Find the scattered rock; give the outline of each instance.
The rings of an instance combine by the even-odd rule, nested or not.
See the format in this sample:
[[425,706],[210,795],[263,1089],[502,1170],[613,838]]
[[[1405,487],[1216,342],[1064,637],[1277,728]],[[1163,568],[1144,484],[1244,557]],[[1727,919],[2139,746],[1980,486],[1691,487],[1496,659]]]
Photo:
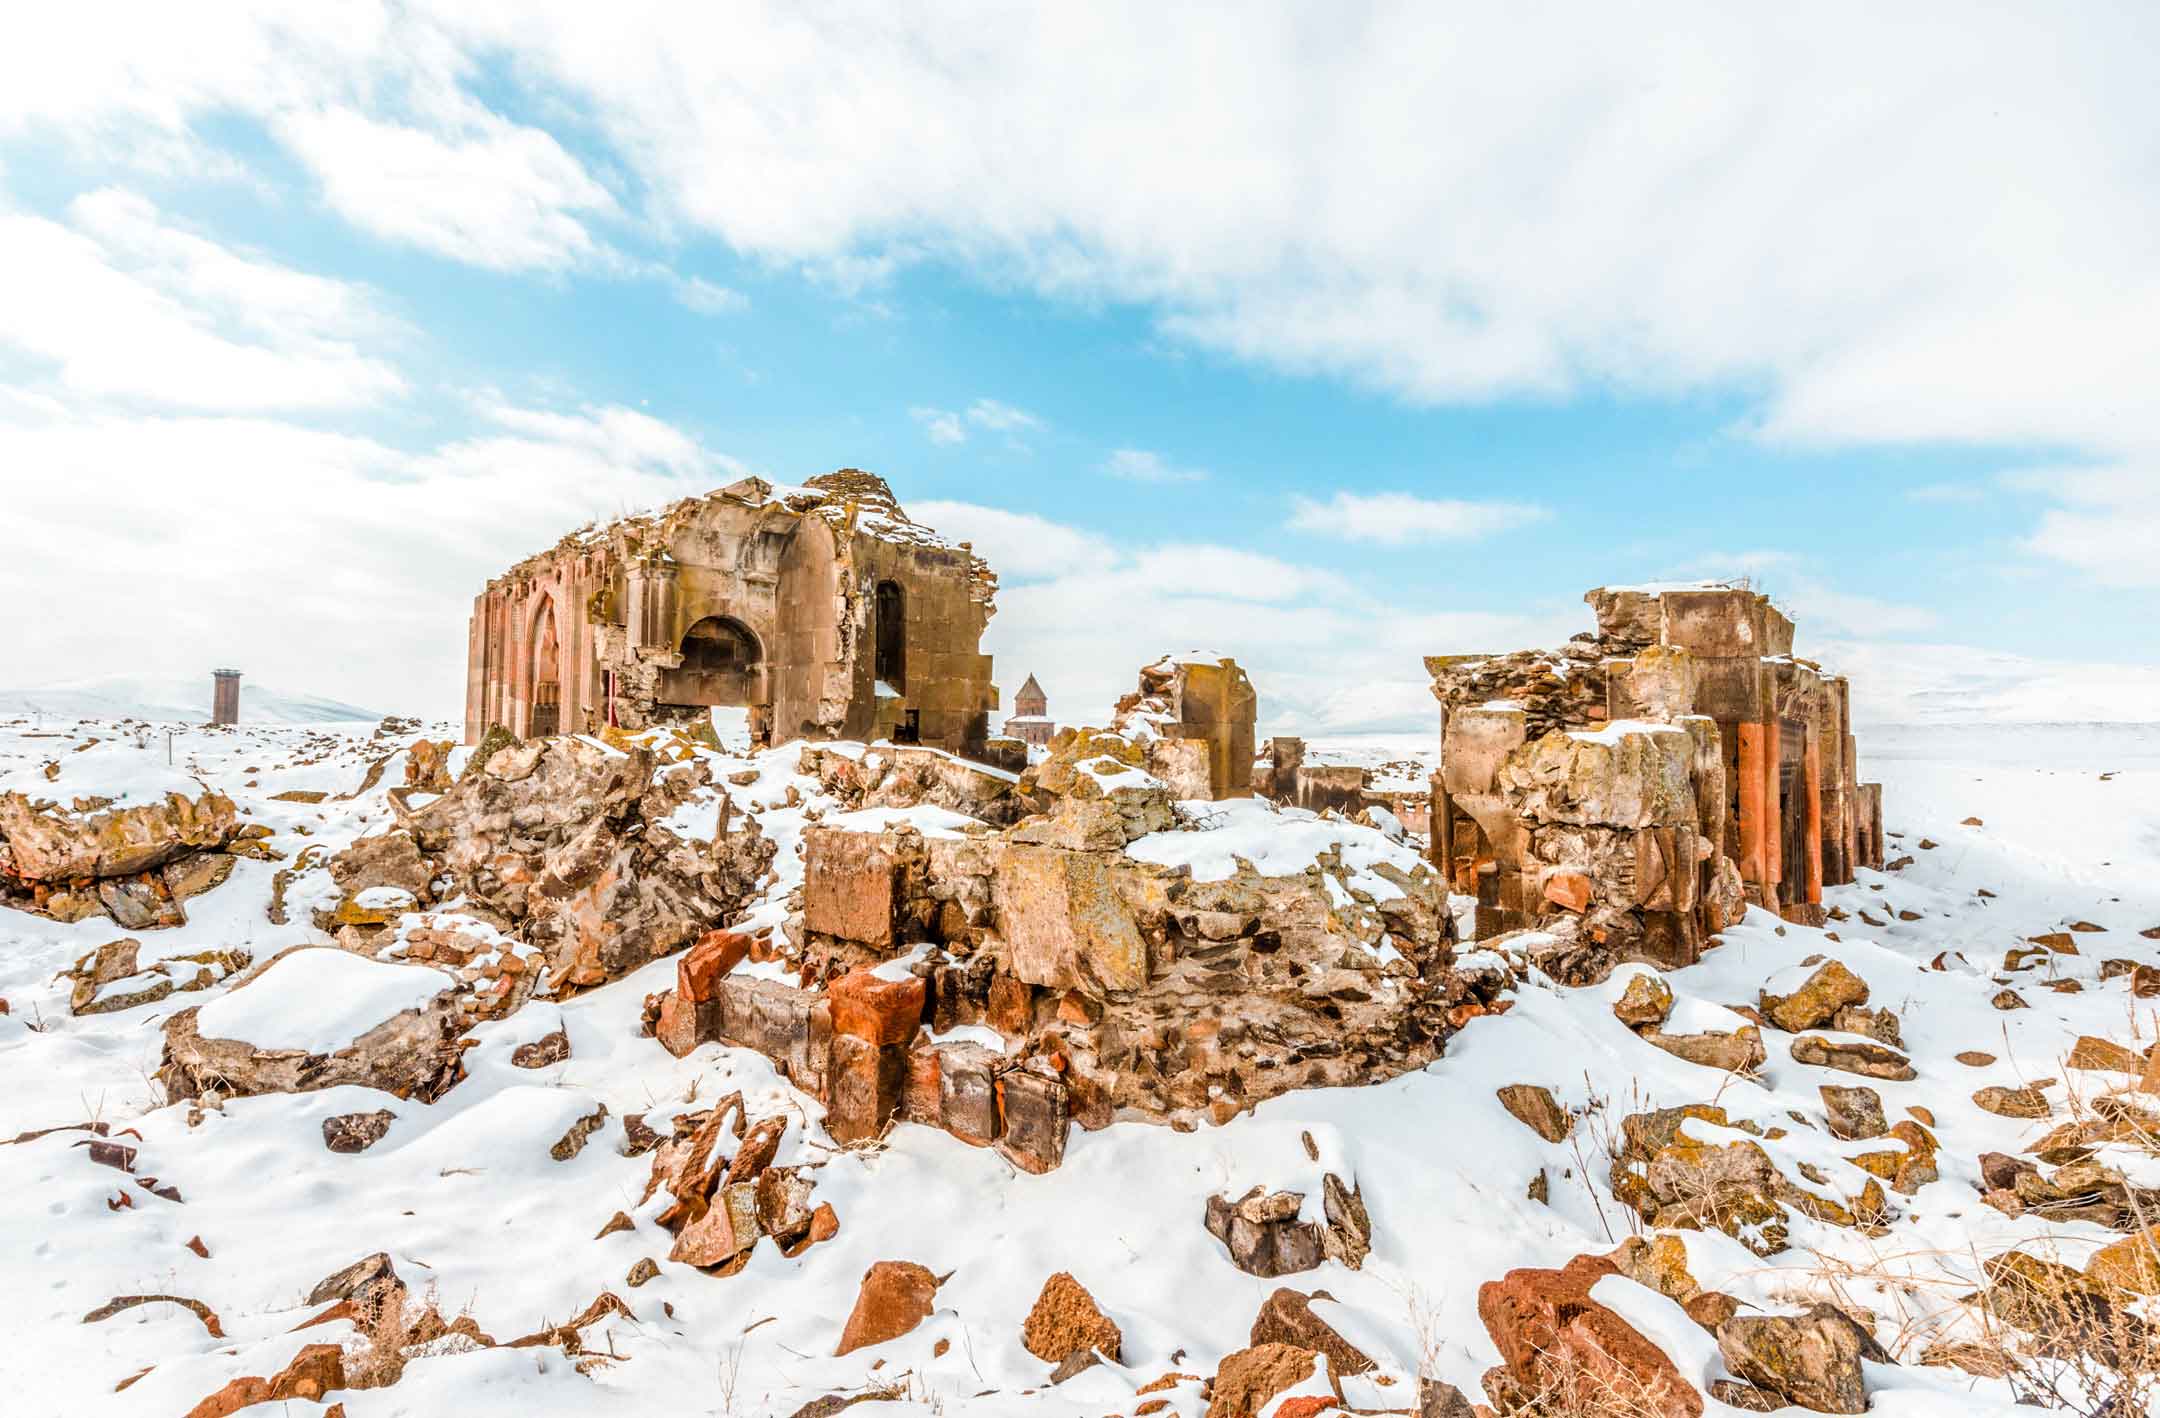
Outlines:
[[344,1114],[325,1118],[321,1125],[323,1141],[327,1149],[334,1153],[353,1154],[363,1152],[384,1137],[397,1116],[388,1110]]
[[224,1418],[254,1405],[298,1399],[319,1400],[327,1393],[347,1387],[342,1348],[335,1344],[314,1344],[306,1346],[277,1374],[267,1378],[250,1376],[235,1379],[188,1410],[186,1418]]
[[1856,1414],[1868,1408],[1860,1359],[1872,1349],[1880,1356],[1879,1346],[1857,1323],[1825,1304],[1804,1316],[1739,1316],[1725,1322],[1717,1331],[1718,1348],[1728,1367],[1742,1378],[1792,1404],[1822,1413]]
[[2088,1258],[2084,1273],[2092,1280],[2143,1296],[2160,1295],[2160,1225],[2140,1231],[2099,1249]]
[[1788,995],[1773,995],[1765,991],[1760,994],[1759,1008],[1780,1029],[1796,1034],[1828,1024],[1842,1007],[1865,1005],[1869,997],[1869,986],[1839,961],[1829,959],[1795,990]]
[[517,1067],[528,1069],[544,1068],[568,1059],[571,1055],[570,1043],[565,1027],[559,1027],[538,1040],[520,1045],[513,1051],[511,1061]]
[[1881,1099],[1875,1089],[1857,1086],[1821,1085],[1819,1089],[1826,1111],[1830,1131],[1834,1137],[1846,1140],[1870,1139],[1882,1135],[1889,1130]]
[[2005,1011],[2028,1008],[2027,1002],[2015,990],[2005,988],[1992,997],[1991,1004],[1998,1010]]
[[909,1333],[932,1313],[934,1296],[941,1281],[926,1268],[913,1262],[879,1261],[867,1270],[835,1351],[836,1357],[873,1345],[884,1343]]
[[1262,1344],[1224,1356],[1214,1379],[1206,1418],[1260,1418],[1272,1398],[1314,1377],[1318,1354],[1286,1344]]
[[1347,1185],[1333,1172],[1323,1174],[1322,1187],[1323,1213],[1326,1222],[1322,1238],[1323,1251],[1326,1256],[1353,1270],[1360,1269],[1371,1248],[1372,1226],[1369,1214],[1363,1202],[1361,1188]]
[[1558,1104],[1549,1089],[1539,1085],[1511,1084],[1497,1090],[1498,1099],[1511,1115],[1549,1143],[1559,1143],[1567,1137],[1573,1121],[1567,1111]]
[[1589,1292],[1599,1279],[1618,1272],[1610,1259],[1580,1255],[1561,1270],[1517,1269],[1480,1287],[1477,1310],[1501,1356],[1502,1366],[1486,1378],[1487,1392],[1501,1412],[1512,1411],[1521,1399],[1571,1386],[1583,1412],[1598,1411],[1599,1393],[1617,1380],[1641,1398],[1644,1418],[1701,1418],[1702,1400],[1662,1350],[1611,1309],[1595,1301]]
[[1767,1056],[1759,1030],[1751,1025],[1732,1032],[1709,1032],[1690,1034],[1668,1034],[1653,1028],[1639,1031],[1645,1042],[1686,1061],[1730,1073],[1753,1074],[1766,1062]]
[[1746,1382],[1732,1379],[1720,1379],[1712,1382],[1708,1388],[1710,1396],[1725,1404],[1748,1412],[1769,1413],[1787,1406],[1786,1401],[1773,1393]]
[[2146,1068],[2146,1060],[2143,1055],[2119,1043],[2094,1036],[2080,1036],[2065,1060],[2068,1068],[2089,1071],[2109,1071],[2142,1076]]
[[1294,1192],[1267,1193],[1257,1186],[1234,1203],[1222,1195],[1210,1196],[1206,1208],[1205,1223],[1209,1233],[1225,1244],[1236,1267],[1265,1279],[1312,1269],[1319,1265],[1325,1253],[1321,1225],[1298,1220],[1303,1194]]
[[578,1119],[550,1148],[550,1157],[559,1162],[568,1161],[576,1157],[584,1148],[590,1136],[602,1126],[609,1114],[605,1103],[598,1103],[593,1112]]
[[1907,1081],[1917,1076],[1908,1059],[1896,1051],[1880,1044],[1836,1040],[1808,1033],[1794,1040],[1790,1052],[1796,1062],[1890,1081]]
[[615,1233],[634,1230],[635,1224],[625,1212],[618,1210],[603,1226],[593,1239],[599,1240]]
[[1674,995],[1670,985],[1659,975],[1645,970],[1631,975],[1620,997],[1613,1005],[1613,1013],[1624,1024],[1637,1029],[1661,1025],[1668,1016],[1674,1004]]
[[1251,1328],[1248,1341],[1253,1345],[1282,1344],[1324,1354],[1332,1373],[1338,1377],[1369,1372],[1376,1363],[1313,1310],[1311,1300],[1331,1301],[1325,1290],[1308,1295],[1287,1287],[1276,1289],[1264,1303]]
[[1057,1272],[1047,1279],[1023,1325],[1022,1346],[1037,1358],[1060,1365],[1078,1354],[1092,1351],[1114,1362],[1122,1360],[1122,1336],[1118,1326],[1104,1316],[1088,1291],[1069,1272]]
[[1970,1067],[1987,1067],[1998,1061],[1995,1055],[1979,1051],[1961,1051],[1954,1056],[1957,1062]]
[[1972,1101],[1983,1110],[1999,1116],[2024,1119],[2044,1118],[2050,1115],[2051,1109],[2044,1095],[2039,1089],[2031,1087],[2009,1088],[1990,1086],[1976,1091],[1972,1096]]
[[637,1288],[660,1275],[657,1263],[651,1257],[645,1257],[638,1260],[627,1273],[626,1283],[629,1288]]

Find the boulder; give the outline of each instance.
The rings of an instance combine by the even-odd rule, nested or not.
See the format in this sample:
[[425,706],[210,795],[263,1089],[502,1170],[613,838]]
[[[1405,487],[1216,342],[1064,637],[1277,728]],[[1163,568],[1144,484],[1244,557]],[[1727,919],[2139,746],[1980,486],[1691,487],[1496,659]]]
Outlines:
[[1233,1265],[1249,1274],[1268,1278],[1317,1268],[1326,1253],[1322,1226],[1298,1220],[1303,1194],[1294,1192],[1267,1193],[1257,1186],[1234,1203],[1222,1195],[1211,1196],[1207,1202],[1205,1220],[1208,1231],[1227,1246]]
[[184,1418],[224,1418],[256,1405],[299,1399],[319,1402],[325,1394],[347,1387],[343,1350],[336,1344],[308,1344],[277,1374],[266,1378],[250,1376],[235,1379],[188,1410]]
[[1793,1041],[1790,1051],[1795,1062],[1891,1081],[1904,1081],[1914,1079],[1917,1075],[1906,1056],[1881,1044],[1828,1038],[1818,1034],[1805,1034]]
[[1613,1006],[1613,1013],[1621,1022],[1632,1028],[1640,1029],[1661,1025],[1673,1007],[1674,995],[1670,986],[1660,975],[1643,970],[1632,975]]
[[[430,1101],[458,1078],[457,1036],[462,1025],[450,976],[423,966],[389,965],[328,948],[303,948],[280,957],[254,979],[205,1005],[179,1011],[166,1020],[163,1063],[157,1073],[174,1101],[211,1092],[231,1096],[312,1091],[351,1083]],[[225,1030],[243,1031],[256,1037],[230,1037]]]
[[2147,1067],[2144,1055],[2119,1043],[2094,1036],[2080,1036],[2065,1061],[2067,1067],[2084,1071],[2109,1071],[2142,1076]]
[[1511,1084],[1497,1090],[1498,1099],[1511,1115],[1547,1142],[1558,1143],[1566,1139],[1574,1120],[1555,1100],[1549,1089],[1539,1085]]
[[2152,1226],[2102,1247],[2088,1258],[2084,1272],[2091,1280],[2142,1296],[2160,1295],[2160,1226]]
[[1348,1340],[1313,1309],[1312,1300],[1333,1303],[1324,1290],[1308,1295],[1284,1286],[1272,1292],[1256,1317],[1249,1334],[1251,1345],[1283,1344],[1320,1353],[1327,1359],[1331,1373],[1338,1377],[1365,1373],[1376,1367],[1374,1360]]
[[1122,1359],[1122,1335],[1117,1325],[1104,1316],[1089,1292],[1068,1272],[1057,1272],[1047,1279],[1023,1325],[1022,1342],[1027,1351],[1047,1363],[1063,1364],[1076,1355],[1092,1352],[1115,1363]]
[[396,1116],[386,1109],[377,1111],[343,1114],[324,1119],[321,1128],[324,1144],[330,1152],[345,1154],[354,1154],[365,1151],[386,1135]]
[[1744,1379],[1794,1405],[1822,1413],[1857,1414],[1868,1409],[1860,1359],[1875,1342],[1855,1322],[1827,1306],[1821,1306],[1806,1316],[1740,1316],[1725,1321],[1717,1330],[1718,1348],[1728,1367]]
[[884,1343],[909,1333],[931,1314],[940,1279],[918,1263],[899,1261],[879,1261],[866,1270],[857,1297],[834,1353],[836,1357],[873,1345]]
[[1828,1025],[1842,1007],[1865,1005],[1869,995],[1868,985],[1840,962],[1833,959],[1825,962],[1794,991],[1785,995],[1773,995],[1767,991],[1761,992],[1759,1004],[1762,1014],[1779,1028],[1794,1034]]
[[1274,1397],[1313,1378],[1320,1356],[1312,1351],[1285,1344],[1262,1344],[1232,1353],[1219,1362],[1205,1418],[1262,1418]]
[[1824,1084],[1818,1088],[1825,1107],[1829,1129],[1833,1137],[1845,1140],[1867,1139],[1882,1136],[1888,1127],[1880,1095],[1874,1089],[1861,1086],[1845,1086]]
[[[1616,1384],[1640,1398],[1645,1418],[1701,1418],[1702,1400],[1664,1352],[1616,1312],[1594,1300],[1589,1292],[1600,1279],[1618,1273],[1611,1260],[1580,1255],[1561,1270],[1520,1268],[1480,1287],[1477,1310],[1501,1356],[1500,1386],[1519,1398],[1565,1390],[1582,1411],[1602,1411],[1599,1399]],[[1509,1410],[1508,1393],[1490,1393],[1497,1408]]]
[[2049,1117],[2051,1108],[2043,1092],[2036,1087],[2007,1088],[1991,1085],[1975,1091],[1971,1098],[1974,1104],[1983,1110],[1999,1116],[2022,1119],[2035,1119]]
[[1645,1042],[1685,1061],[1731,1073],[1750,1074],[1761,1068],[1767,1057],[1759,1029],[1750,1025],[1733,1032],[1709,1032],[1689,1034],[1668,1034],[1654,1027],[1639,1032]]
[[0,840],[7,842],[14,875],[29,881],[53,883],[89,878],[102,879],[129,877],[156,869],[190,852],[220,850],[236,836],[240,826],[232,800],[207,788],[194,798],[172,791],[159,800],[132,806],[73,813],[50,803],[35,803],[20,792],[0,793]]

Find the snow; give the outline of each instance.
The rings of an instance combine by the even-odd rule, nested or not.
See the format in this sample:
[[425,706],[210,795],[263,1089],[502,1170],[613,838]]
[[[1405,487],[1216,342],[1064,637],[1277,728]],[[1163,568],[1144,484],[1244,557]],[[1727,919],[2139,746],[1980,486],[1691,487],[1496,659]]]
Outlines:
[[[76,1132],[0,1148],[0,1245],[15,1283],[0,1287],[0,1384],[12,1413],[183,1413],[234,1376],[272,1372],[303,1343],[351,1337],[343,1321],[292,1334],[313,1283],[360,1256],[386,1249],[405,1278],[501,1338],[560,1321],[610,1289],[635,1311],[586,1331],[597,1367],[546,1349],[448,1354],[415,1362],[395,1387],[333,1394],[354,1418],[700,1412],[789,1415],[821,1395],[904,1380],[908,1401],[860,1406],[864,1417],[1131,1414],[1135,1389],[1167,1372],[1209,1375],[1278,1284],[1330,1292],[1322,1312],[1381,1365],[1345,1389],[1363,1409],[1403,1408],[1421,1366],[1473,1397],[1496,1355],[1476,1314],[1477,1286],[1510,1270],[1608,1251],[1633,1228],[1607,1188],[1601,1139],[1629,1111],[1704,1100],[1783,1136],[1759,1144],[1797,1185],[1805,1161],[1841,1196],[1860,1185],[1851,1156],[1895,1143],[1835,1141],[1821,1127],[1823,1083],[1874,1086],[1893,1121],[1917,1104],[1933,1111],[1942,1172],[1873,1237],[1796,1217],[1791,1250],[1762,1260],[1718,1232],[1679,1233],[1696,1280],[1773,1313],[1832,1297],[1870,1307],[1902,1367],[1871,1366],[1872,1412],[1891,1418],[2013,1418],[2006,1384],[1914,1363],[1987,1257],[2019,1244],[2079,1262],[2112,1232],[1997,1213],[1977,1202],[1977,1156],[2025,1147],[2057,1122],[1996,1118],[1969,1102],[1974,1089],[2054,1078],[2057,1110],[2108,1085],[2061,1064],[2078,1035],[2152,1043],[2154,1012],[2098,971],[2109,957],[2159,962],[2160,832],[2160,726],[1860,733],[1863,778],[1884,780],[1887,823],[1914,864],[1828,893],[1843,919],[1817,931],[1753,912],[1696,966],[1670,971],[1676,1032],[1733,1029],[1766,982],[1805,979],[1813,955],[1839,958],[1899,1013],[1918,1079],[1880,1083],[1798,1065],[1774,1027],[1759,1081],[1731,1080],[1653,1049],[1610,1014],[1632,966],[1595,988],[1560,989],[1490,947],[1462,949],[1459,967],[1520,973],[1507,1013],[1471,1021],[1432,1068],[1378,1086],[1298,1092],[1192,1134],[1131,1123],[1071,1135],[1065,1167],[1040,1177],[928,1128],[898,1127],[878,1147],[835,1151],[817,1125],[822,1109],[755,1053],[709,1044],[678,1061],[638,1033],[644,997],[673,983],[673,958],[585,995],[473,1028],[464,1081],[431,1105],[359,1088],[231,1100],[193,1120],[154,1083],[163,1020],[199,1004],[208,1024],[238,1011],[317,1044],[382,1016],[314,971],[390,972],[417,995],[433,972],[318,948],[285,956],[253,979],[105,1015],[70,1016],[60,969],[120,933],[106,920],[67,925],[0,909],[0,1135],[100,1118],[140,1151],[136,1169],[180,1188],[174,1204],[87,1160]],[[330,850],[394,822],[386,797],[408,739],[268,726],[177,731],[168,769],[164,734],[50,721],[0,726],[0,786],[58,799],[214,786],[266,827],[285,862],[239,861],[225,886],[188,902],[188,926],[141,934],[144,964],[200,950],[324,945],[309,912],[340,897],[320,867],[292,877],[284,926],[265,917],[272,878],[309,846]],[[812,1168],[841,1233],[791,1260],[760,1244],[743,1274],[722,1280],[669,1262],[656,1199],[639,1204],[650,1159],[619,1156],[621,1115],[644,1112],[654,1126],[738,1088],[753,1114],[791,1117],[779,1163]],[[1312,1215],[1326,1170],[1357,1180],[1377,1228],[1368,1264],[1264,1281],[1235,1271],[1199,1222],[1208,1195],[1258,1185],[1302,1191]],[[1183,805],[1213,827],[1143,838],[1133,852],[1227,875],[1241,854],[1262,870],[1303,870],[1320,846],[1339,842],[1361,885],[1416,854],[1355,825],[1237,802]],[[716,782],[676,816],[716,824],[723,795],[779,844],[778,876],[752,920],[776,925],[800,876],[804,825],[843,816],[786,749],[696,753]],[[1125,1332],[1125,1359],[1053,1389],[1017,1336],[1045,1276],[1070,1269]],[[905,1338],[836,1359],[830,1353],[865,1269],[892,1258],[948,1273],[931,1319]],[[1595,1289],[1701,1384],[1724,1374],[1712,1340],[1660,1295],[1610,1278]],[[2005,950],[2074,919],[2099,923],[2075,956],[2008,977],[2032,1007],[2004,1014],[1989,1006]],[[1566,1143],[1548,1145],[1500,1108],[1495,1088],[1541,1082],[1569,1107],[1597,1109]],[[217,1310],[226,1338],[166,1304],[87,1326],[81,1316],[118,1294],[189,1294]],[[359,1157],[325,1152],[324,1119],[379,1108],[396,1115],[386,1138]],[[1431,762],[1431,734],[1308,744],[1370,763]],[[514,1067],[511,1051],[560,1024],[572,1055],[542,1072]],[[575,1160],[554,1162],[548,1145],[601,1102],[612,1118]],[[2112,1145],[2101,1157],[2150,1185],[2155,1159]],[[1198,1418],[1198,1384],[1167,1390],[1175,1418]],[[632,1290],[624,1275],[643,1257],[660,1260],[660,1277]],[[378,788],[340,801],[387,754]],[[319,804],[274,801],[289,788],[332,793]],[[617,1209],[636,1229],[594,1240]],[[1998,1056],[1982,1069],[1953,1061],[1966,1048]],[[991,1030],[942,1034],[1001,1048]],[[1542,1169],[1550,1205],[1523,1194]],[[2045,989],[2047,967],[2082,991]]]
[[[0,691],[0,715],[40,716],[48,720],[129,718],[152,722],[204,723],[211,714],[212,682],[207,672],[199,676],[109,676]],[[383,718],[382,713],[321,696],[293,693],[256,684],[242,678],[240,709],[242,723],[287,725],[374,722]]]
[[1331,847],[1340,847],[1354,884],[1380,901],[1402,896],[1400,888],[1372,872],[1371,867],[1384,862],[1408,873],[1421,861],[1416,851],[1381,832],[1337,818],[1324,818],[1302,809],[1280,807],[1260,799],[1180,804],[1182,811],[1199,822],[1204,830],[1173,830],[1149,834],[1129,844],[1125,851],[1136,859],[1172,867],[1189,867],[1195,880],[1214,881],[1235,876],[1240,859],[1264,876],[1296,875],[1311,866],[1316,856]]
[[204,1037],[241,1040],[266,1050],[298,1049],[313,1053],[331,1053],[402,1011],[424,1007],[454,982],[449,975],[426,967],[384,964],[335,948],[299,949],[277,960],[251,982],[203,1005],[197,1016],[197,1029]]

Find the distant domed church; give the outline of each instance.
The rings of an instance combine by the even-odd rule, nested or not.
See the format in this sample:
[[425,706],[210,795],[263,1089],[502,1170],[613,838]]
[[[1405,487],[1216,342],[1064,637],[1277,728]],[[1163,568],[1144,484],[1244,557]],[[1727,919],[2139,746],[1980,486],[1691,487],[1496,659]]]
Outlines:
[[1035,747],[1047,747],[1057,727],[1047,714],[1047,696],[1031,672],[1014,697],[1015,714],[1005,721],[1003,732],[1006,736],[1019,739]]

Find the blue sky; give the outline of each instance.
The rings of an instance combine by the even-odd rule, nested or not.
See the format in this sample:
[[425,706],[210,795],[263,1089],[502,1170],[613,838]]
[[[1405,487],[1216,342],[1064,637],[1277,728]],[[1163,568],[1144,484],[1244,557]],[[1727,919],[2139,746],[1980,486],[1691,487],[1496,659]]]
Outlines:
[[455,707],[467,603],[485,577],[585,519],[756,473],[788,481],[849,464],[883,473],[910,509],[988,552],[1006,583],[990,641],[1005,681],[1035,670],[1067,713],[1094,711],[1154,652],[1204,640],[1252,667],[1273,722],[1324,730],[1403,729],[1428,717],[1417,654],[1549,642],[1588,625],[1579,594],[1596,583],[1749,573],[1802,620],[1802,647],[1872,679],[1870,712],[2148,717],[2113,669],[2152,662],[2160,544],[2159,104],[2127,55],[2160,36],[2136,7],[1936,22],[1833,7],[1806,22],[1679,7],[1651,34],[1602,6],[1567,30],[1385,6],[1018,14],[958,7],[909,23],[864,10],[730,7],[692,19],[485,7],[354,6],[338,26],[238,7],[207,23],[39,18],[0,66],[0,457],[26,551],[0,578],[21,619],[24,682],[238,662],[269,683],[387,707]]

